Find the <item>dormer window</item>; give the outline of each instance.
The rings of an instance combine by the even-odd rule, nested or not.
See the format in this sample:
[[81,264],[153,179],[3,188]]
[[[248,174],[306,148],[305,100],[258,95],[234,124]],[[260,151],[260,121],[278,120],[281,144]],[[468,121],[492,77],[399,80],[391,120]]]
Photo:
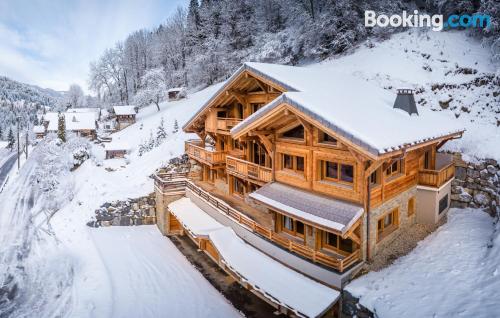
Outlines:
[[401,159],[393,162],[386,170],[386,176],[389,177],[403,173],[402,172],[402,165],[403,167],[402,159]]
[[299,125],[294,128],[283,133],[283,138],[302,139],[304,139],[304,127],[301,125]]
[[319,137],[319,143],[321,143],[336,146],[337,144],[337,139],[323,132],[320,132]]

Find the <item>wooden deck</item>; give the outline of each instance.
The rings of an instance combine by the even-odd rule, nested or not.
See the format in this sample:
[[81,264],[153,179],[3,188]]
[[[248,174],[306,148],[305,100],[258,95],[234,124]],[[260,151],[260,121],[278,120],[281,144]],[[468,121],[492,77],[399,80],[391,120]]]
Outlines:
[[186,141],[185,146],[185,150],[189,157],[205,164],[212,167],[213,166],[221,165],[225,164],[226,156],[226,151],[216,151],[210,147],[201,147],[200,141],[194,141]]
[[272,181],[272,169],[267,167],[261,166],[257,164],[241,159],[230,156],[226,156],[226,167],[228,173],[244,179],[250,179],[258,182],[262,184],[267,183]]
[[455,168],[452,157],[451,155],[440,153],[436,155],[436,170],[427,169],[423,169],[419,171],[418,180],[419,185],[423,185],[433,187],[439,187],[454,177],[455,172]]

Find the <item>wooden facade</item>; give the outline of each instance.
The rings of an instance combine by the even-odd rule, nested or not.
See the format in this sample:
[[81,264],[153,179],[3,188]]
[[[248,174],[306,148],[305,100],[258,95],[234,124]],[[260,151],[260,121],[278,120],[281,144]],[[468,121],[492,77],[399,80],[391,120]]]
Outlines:
[[[449,156],[438,153],[439,148],[448,140],[460,134],[445,136],[381,155],[376,155],[338,134],[308,115],[285,103],[276,107],[264,117],[259,118],[235,134],[231,134],[232,128],[286,91],[282,86],[248,70],[234,77],[227,86],[210,100],[207,104],[183,129],[187,132],[196,133],[201,140],[186,142],[186,153],[203,167],[202,181],[214,184],[218,182],[226,184],[228,194],[243,198],[260,187],[271,182],[278,182],[320,195],[351,203],[362,207],[366,214],[406,191],[419,185],[438,188],[454,176],[454,168]],[[363,222],[368,222],[365,216],[353,224],[347,233],[340,233],[334,229],[328,229],[306,219],[293,218],[284,211],[264,205],[273,216],[273,229],[265,229],[256,224],[250,224],[265,237],[286,249],[313,261],[341,271],[370,253],[366,251],[362,253],[369,235],[363,232]]]

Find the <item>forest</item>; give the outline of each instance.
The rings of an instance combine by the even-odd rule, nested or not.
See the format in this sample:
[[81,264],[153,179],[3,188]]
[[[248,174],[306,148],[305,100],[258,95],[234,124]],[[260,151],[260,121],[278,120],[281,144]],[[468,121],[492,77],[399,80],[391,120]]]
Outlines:
[[438,13],[443,15],[482,12],[492,16],[492,24],[489,29],[471,31],[472,35],[482,38],[485,44],[491,47],[493,57],[500,60],[500,4],[495,0],[470,1],[460,0],[383,1],[355,0],[200,0],[190,0],[186,9],[180,8],[162,24],[151,30],[144,29],[135,31],[121,42],[103,52],[102,56],[90,65],[90,87],[104,104],[141,104],[149,88],[150,78],[164,78],[163,87],[185,86],[193,89],[202,88],[224,79],[245,61],[255,61],[297,65],[322,60],[337,54],[343,54],[354,48],[358,43],[367,39],[375,41],[387,38],[391,33],[403,31],[403,28],[365,28],[364,23],[364,10],[372,10],[383,13],[398,13],[404,10],[418,9],[433,14]]

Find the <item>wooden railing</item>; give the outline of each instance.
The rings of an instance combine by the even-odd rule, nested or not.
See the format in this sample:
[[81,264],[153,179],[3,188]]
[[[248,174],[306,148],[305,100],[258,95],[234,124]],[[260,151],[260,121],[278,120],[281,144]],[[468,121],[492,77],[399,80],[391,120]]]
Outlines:
[[214,165],[221,164],[225,163],[226,153],[225,151],[216,151],[206,148],[201,147],[198,141],[187,141],[185,145],[186,152],[189,156],[193,158],[209,165]]
[[218,116],[217,121],[217,129],[220,130],[227,131],[227,132],[242,121],[242,119],[234,118],[219,118]]
[[333,268],[341,272],[360,259],[359,249],[343,259],[337,258],[316,250],[290,239],[258,223],[244,214],[230,206],[222,200],[212,195],[188,179],[186,174],[182,173],[169,175],[158,172],[154,175],[155,183],[158,189],[165,189],[165,195],[170,191],[177,191],[180,185],[190,190],[197,196],[241,226],[261,237],[270,241],[290,251],[310,260],[315,263],[321,264],[325,266]]
[[429,186],[434,187],[439,187],[445,183],[449,180],[454,177],[455,171],[455,167],[453,162],[449,162],[441,168],[437,170],[424,169],[419,171],[418,182],[421,185]]
[[227,155],[226,160],[226,166],[228,173],[231,173],[239,175],[243,177],[253,179],[267,183],[272,181],[272,168],[264,167],[254,163],[233,157]]

